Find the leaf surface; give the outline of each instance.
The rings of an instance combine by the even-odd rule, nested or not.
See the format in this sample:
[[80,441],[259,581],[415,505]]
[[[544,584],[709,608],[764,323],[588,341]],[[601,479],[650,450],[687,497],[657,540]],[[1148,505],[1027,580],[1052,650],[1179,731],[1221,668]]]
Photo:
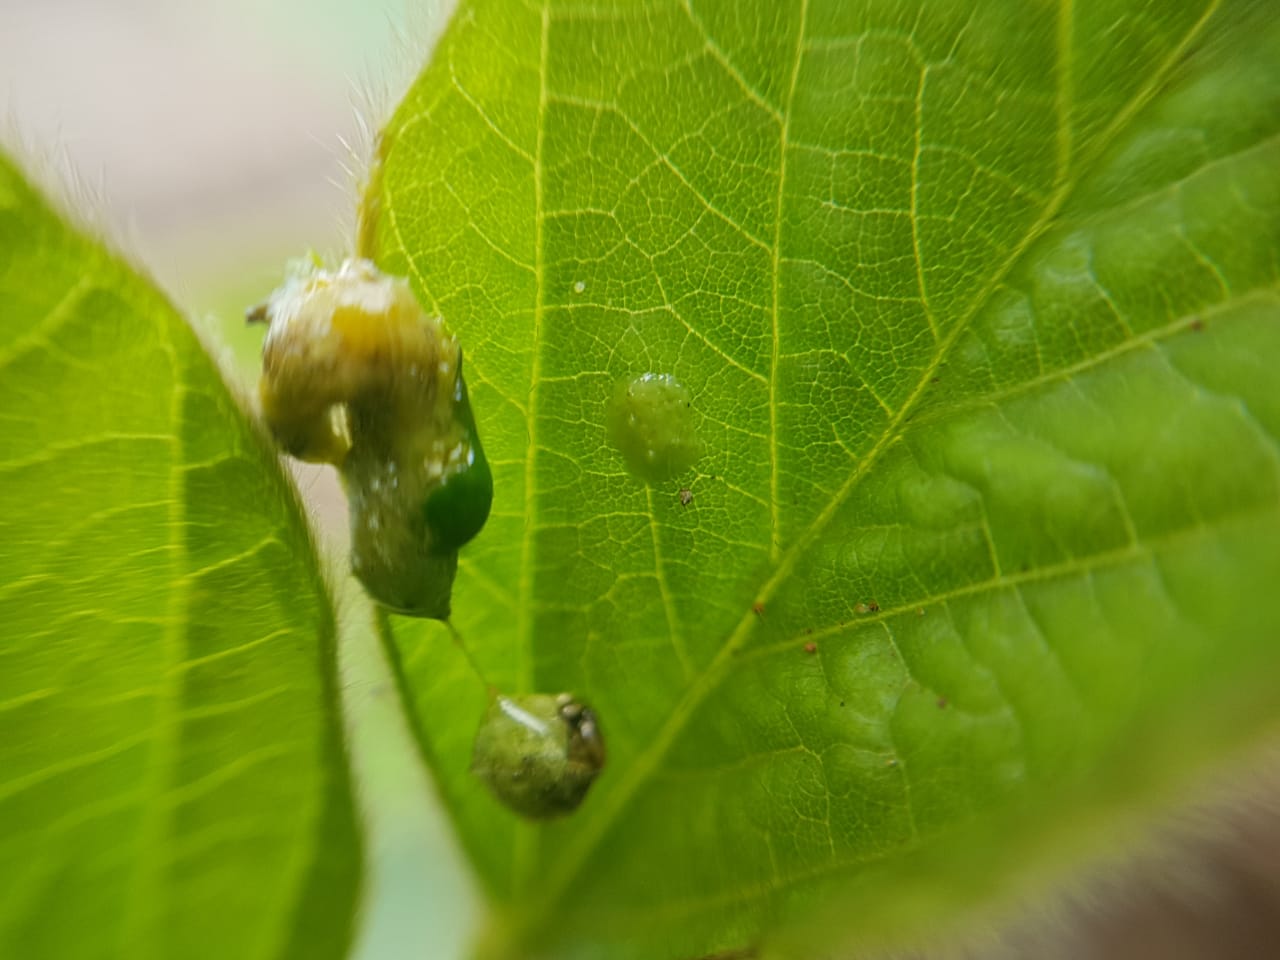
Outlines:
[[0,955],[30,958],[341,957],[351,938],[361,860],[337,711],[333,612],[303,516],[272,449],[246,419],[190,329],[154,287],[63,221],[0,154],[0,625],[0,857],[6,884],[0,904]]
[[[517,955],[540,946],[556,956],[693,957],[742,947],[859,879],[882,874],[841,917],[844,935],[874,939],[928,878],[904,868],[927,855],[954,890],[995,888],[1055,836],[1169,792],[1214,757],[1257,736],[1280,712],[1274,677],[1280,662],[1280,390],[1280,32],[1261,4],[794,2],[511,3],[464,1],[430,63],[385,129],[362,213],[362,251],[403,274],[462,337],[474,404],[498,488],[492,520],[462,557],[454,619],[491,681],[504,690],[575,691],[602,713],[610,767],[576,815],[541,829],[514,823],[467,773],[471,730],[486,691],[438,627],[396,620],[390,636],[425,752]],[[645,372],[672,374],[692,391],[706,452],[694,471],[654,488],[634,481],[606,440],[606,404],[615,384]],[[1021,823],[989,865],[960,835]]]

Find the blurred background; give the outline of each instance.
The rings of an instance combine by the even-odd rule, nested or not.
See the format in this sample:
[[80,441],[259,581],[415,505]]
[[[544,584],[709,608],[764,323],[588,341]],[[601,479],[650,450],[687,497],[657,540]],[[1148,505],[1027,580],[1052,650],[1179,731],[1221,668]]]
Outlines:
[[405,0],[277,0],[264,4],[241,0],[204,4],[156,0],[0,0],[0,109],[29,153],[70,167],[104,209],[96,216],[185,308],[197,315],[243,308],[242,296],[258,297],[278,283],[283,260],[313,247],[323,253],[342,252],[355,205],[349,170],[355,160],[344,143],[363,153],[358,115],[376,124],[393,101],[391,87],[403,88],[414,72],[406,31],[430,26],[433,3],[411,13]]
[[[420,66],[448,13],[448,0],[228,0],[207,4],[169,0],[0,0],[0,139],[15,147],[45,185],[60,185],[75,208],[88,198],[87,219],[157,280],[211,341],[227,346],[224,363],[251,384],[262,331],[245,329],[242,312],[278,284],[286,260],[313,249],[331,260],[349,252],[358,179],[368,140]],[[1017,921],[975,953],[1005,956],[1190,959],[1280,957],[1280,812],[1274,775],[1245,785],[1173,825],[1163,854],[1074,886],[1066,901],[1048,915]],[[463,956],[478,913],[469,879],[398,717],[395,694],[371,637],[344,651],[343,670],[354,751],[372,832],[373,871],[357,955],[368,960]],[[301,474],[300,483],[334,550],[343,540],[343,503],[330,474]],[[342,597],[347,616],[368,618],[361,597]]]

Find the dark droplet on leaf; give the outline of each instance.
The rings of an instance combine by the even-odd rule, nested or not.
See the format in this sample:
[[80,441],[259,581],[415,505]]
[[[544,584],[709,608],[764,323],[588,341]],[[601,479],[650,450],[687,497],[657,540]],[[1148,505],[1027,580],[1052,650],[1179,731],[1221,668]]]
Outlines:
[[604,744],[594,712],[568,694],[533,694],[516,696],[496,695],[492,701],[475,739],[471,769],[505,806],[530,819],[544,819],[565,815],[577,809],[605,762]]

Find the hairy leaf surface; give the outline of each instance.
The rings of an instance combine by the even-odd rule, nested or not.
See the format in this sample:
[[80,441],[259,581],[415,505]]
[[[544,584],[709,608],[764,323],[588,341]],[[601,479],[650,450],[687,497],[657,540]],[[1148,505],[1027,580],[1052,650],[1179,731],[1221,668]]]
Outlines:
[[[492,681],[507,691],[574,691],[599,710],[611,752],[607,771],[576,815],[541,829],[515,823],[468,774],[470,717],[480,719],[486,692],[439,628],[397,620],[390,634],[427,757],[519,954],[540,945],[557,956],[693,957],[753,943],[783,920],[803,918],[821,893],[880,874],[840,916],[847,934],[868,937],[929,875],[904,868],[929,854],[956,890],[983,889],[1052,836],[1159,794],[1275,720],[1280,659],[1280,410],[1280,31],[1262,3],[1178,3],[660,2],[522,4],[463,2],[435,55],[384,131],[359,231],[364,252],[404,274],[462,336],[476,413],[496,474],[495,515],[463,556],[454,618]],[[694,396],[705,452],[694,471],[655,487],[634,481],[606,439],[606,405],[615,384],[647,371],[674,375]],[[1016,846],[985,862],[959,835],[983,830]]]

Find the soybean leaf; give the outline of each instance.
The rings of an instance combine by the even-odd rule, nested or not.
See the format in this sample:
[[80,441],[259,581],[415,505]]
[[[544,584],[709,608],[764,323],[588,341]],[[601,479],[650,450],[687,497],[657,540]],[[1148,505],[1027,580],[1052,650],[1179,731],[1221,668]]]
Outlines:
[[[573,690],[600,710],[611,753],[607,771],[576,815],[541,829],[517,824],[468,776],[469,718],[481,716],[485,691],[439,628],[396,620],[389,635],[426,754],[498,915],[492,944],[560,956],[693,957],[752,944],[841,890],[858,890],[818,936],[892,942],[911,903],[919,929],[936,929],[956,903],[1047,868],[1121,810],[1167,798],[1210,760],[1255,738],[1280,712],[1280,547],[1280,29],[1261,3],[791,2],[471,3],[463,2],[428,66],[385,128],[362,210],[362,249],[402,273],[463,337],[473,398],[498,485],[493,520],[462,556],[454,619],[491,680],[504,690]],[[695,471],[654,487],[633,480],[606,439],[606,404],[616,382],[646,371],[672,374],[692,390],[707,451]]]
[[0,625],[0,853],[6,894],[0,900],[0,955],[27,957],[341,957],[351,937],[361,860],[336,706],[334,617],[304,519],[271,448],[245,418],[188,326],[152,285],[63,221],[0,154]]

